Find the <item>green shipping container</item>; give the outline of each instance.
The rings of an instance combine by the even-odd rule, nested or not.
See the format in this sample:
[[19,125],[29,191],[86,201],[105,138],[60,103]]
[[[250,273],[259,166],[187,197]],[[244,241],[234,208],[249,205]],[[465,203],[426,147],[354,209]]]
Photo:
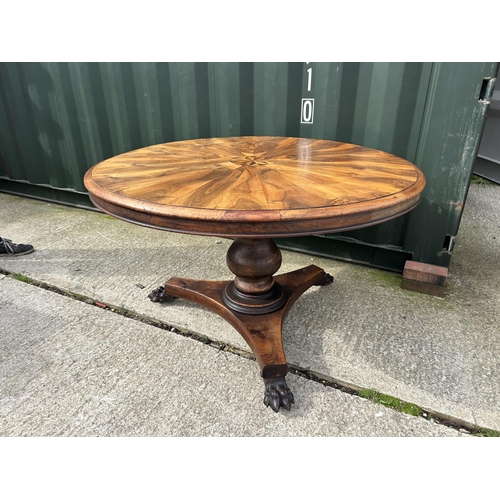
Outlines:
[[0,190],[92,209],[82,181],[85,171],[101,160],[129,150],[157,143],[203,137],[249,135],[266,135],[308,137],[349,142],[383,150],[405,158],[420,167],[426,176],[427,184],[421,204],[409,214],[374,227],[344,233],[279,240],[279,245],[285,248],[401,271],[408,259],[444,266],[449,266],[455,236],[458,230],[498,68],[498,63],[475,62],[471,63],[266,63],[0,63]]

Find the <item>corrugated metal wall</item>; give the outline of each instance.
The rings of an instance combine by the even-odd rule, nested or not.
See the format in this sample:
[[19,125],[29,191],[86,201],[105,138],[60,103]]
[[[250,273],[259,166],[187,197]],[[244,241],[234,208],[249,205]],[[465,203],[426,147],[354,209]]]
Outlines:
[[[0,127],[1,173],[8,178],[85,192],[82,181],[84,172],[96,162],[122,152],[155,143],[201,137],[239,135],[281,135],[324,138],[357,143],[393,152],[410,160],[414,159],[430,73],[430,63],[266,63],[2,63],[0,67]],[[315,98],[314,124],[300,124],[301,97]],[[307,68],[312,68],[312,90],[307,92]]]
[[[483,78],[495,75],[498,65],[494,63],[267,63],[0,63],[0,189],[80,205],[89,205],[82,179],[88,168],[99,161],[122,152],[156,143],[210,136],[267,135],[312,137],[356,143],[390,152],[416,163],[423,170],[430,182],[418,211],[374,227],[342,234],[280,241],[282,246],[355,260],[382,267],[401,269],[407,258],[445,265],[449,262],[449,253],[442,252],[443,235],[456,234],[476,150],[488,108],[477,101]],[[301,113],[303,99],[314,99],[314,113],[306,124]],[[429,229],[429,217],[440,220]]]
[[[216,135],[275,135],[323,138],[355,143],[392,151],[411,160],[415,155],[432,65],[430,63],[218,63],[214,67],[215,98],[218,110],[216,126]],[[301,124],[301,101],[303,97],[315,98],[315,111],[313,124]],[[311,69],[311,90],[307,91],[309,71]]]
[[213,101],[210,97],[213,85],[209,84],[209,63],[179,63],[162,64],[150,63],[1,63],[0,68],[0,174],[8,178],[85,193],[83,174],[95,163],[119,153],[154,143],[215,135]]

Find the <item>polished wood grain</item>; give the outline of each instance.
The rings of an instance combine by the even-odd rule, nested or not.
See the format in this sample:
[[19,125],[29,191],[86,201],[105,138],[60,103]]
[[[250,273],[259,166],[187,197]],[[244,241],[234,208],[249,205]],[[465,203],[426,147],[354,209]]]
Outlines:
[[84,181],[93,203],[107,213],[131,222],[155,228],[188,233],[233,237],[234,241],[227,252],[227,265],[236,277],[233,281],[204,281],[173,277],[149,294],[149,298],[156,302],[170,301],[174,297],[188,299],[209,308],[224,318],[243,336],[255,355],[265,384],[264,404],[277,411],[282,407],[290,409],[295,398],[284,380],[288,369],[281,337],[283,321],[292,304],[310,287],[330,285],[334,279],[322,269],[312,266],[275,276],[281,265],[282,255],[272,238],[339,231],[372,225],[398,216],[412,209],[420,200],[426,181],[419,169],[408,161],[384,152],[350,144],[314,139],[271,137],[233,137],[193,140],[157,145],[122,154],[97,164],[86,173]]
[[419,202],[425,183],[424,177],[418,168],[406,160],[384,152],[351,144],[315,139],[252,136],[190,140],[156,145],[122,154],[101,162],[88,171],[84,181],[94,203],[104,211],[139,224],[181,232],[226,236],[274,237],[326,233],[372,225],[398,216],[410,210]]

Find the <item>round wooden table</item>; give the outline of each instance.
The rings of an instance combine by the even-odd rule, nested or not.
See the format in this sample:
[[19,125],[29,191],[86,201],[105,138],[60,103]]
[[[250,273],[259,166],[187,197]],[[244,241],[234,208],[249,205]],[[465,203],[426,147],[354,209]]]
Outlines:
[[351,144],[304,138],[251,136],[189,140],[156,145],[121,154],[97,164],[86,173],[84,181],[94,205],[107,213],[123,220],[153,228],[178,232],[235,239],[227,252],[227,265],[236,278],[232,281],[202,281],[174,277],[148,295],[154,301],[166,301],[173,297],[180,297],[202,304],[223,317],[241,334],[256,356],[265,385],[264,403],[277,412],[281,406],[290,409],[294,398],[284,379],[288,369],[281,338],[283,319],[291,306],[310,286],[330,284],[334,279],[315,265],[288,273],[275,276],[281,264],[281,253],[272,238],[338,232],[377,224],[405,214],[419,203],[426,182],[422,172],[410,162],[385,152]]

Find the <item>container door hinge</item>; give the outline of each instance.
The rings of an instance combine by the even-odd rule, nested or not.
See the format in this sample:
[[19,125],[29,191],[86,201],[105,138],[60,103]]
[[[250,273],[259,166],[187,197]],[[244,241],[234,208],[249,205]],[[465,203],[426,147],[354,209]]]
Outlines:
[[448,235],[446,235],[443,244],[443,252],[451,253],[453,250],[455,244],[455,240],[456,236]]
[[483,78],[483,80],[478,100],[480,102],[489,104],[493,93],[494,85],[495,87],[496,78],[489,77]]

